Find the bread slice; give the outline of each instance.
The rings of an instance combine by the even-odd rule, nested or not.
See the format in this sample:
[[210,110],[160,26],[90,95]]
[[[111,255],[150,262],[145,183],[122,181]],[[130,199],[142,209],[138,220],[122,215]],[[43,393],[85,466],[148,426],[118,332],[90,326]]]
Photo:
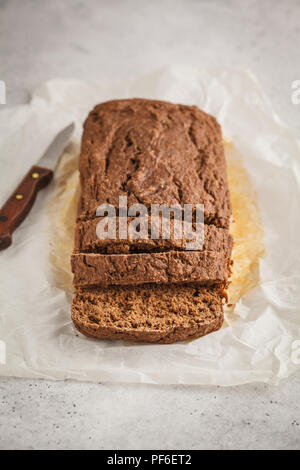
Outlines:
[[161,253],[117,254],[110,255],[89,253],[83,254],[73,254],[71,260],[72,270],[74,274],[73,282],[75,286],[82,286],[135,285],[146,283],[170,284],[175,283],[197,282],[198,284],[207,285],[223,283],[227,282],[229,271],[229,260],[223,252],[200,251],[170,251]]
[[[74,252],[80,253],[96,253],[109,254],[159,252],[175,250],[186,251],[186,244],[191,241],[183,237],[181,239],[174,236],[174,220],[170,219],[170,237],[164,240],[159,232],[159,239],[151,238],[151,230],[147,238],[132,239],[129,235],[125,240],[119,237],[118,225],[117,224],[116,239],[100,238],[96,234],[98,222],[102,220],[101,216],[94,219],[85,221],[80,221],[76,224]],[[230,256],[232,248],[232,237],[229,233],[228,229],[217,227],[213,225],[204,225],[203,230],[203,242],[202,251],[207,251],[224,252],[225,256]],[[128,218],[127,224],[128,226],[132,219]]]
[[72,319],[76,328],[86,336],[103,339],[108,339],[140,341],[152,343],[170,343],[187,340],[194,339],[219,329],[223,321],[222,299],[224,295],[221,288],[213,287],[200,287],[194,284],[184,285],[149,285],[130,287],[113,286],[106,288],[77,289],[73,302],[72,311]]

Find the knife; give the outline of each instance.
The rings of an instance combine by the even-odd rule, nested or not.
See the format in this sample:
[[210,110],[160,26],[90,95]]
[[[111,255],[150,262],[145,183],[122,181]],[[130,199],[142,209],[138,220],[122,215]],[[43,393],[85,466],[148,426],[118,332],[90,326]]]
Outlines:
[[74,122],[65,128],[57,135],[39,160],[36,165],[32,166],[24,178],[0,210],[0,250],[6,248],[12,244],[12,234],[15,230],[24,220],[32,207],[38,192],[40,190],[49,184],[52,178],[60,157],[70,138],[75,127]]

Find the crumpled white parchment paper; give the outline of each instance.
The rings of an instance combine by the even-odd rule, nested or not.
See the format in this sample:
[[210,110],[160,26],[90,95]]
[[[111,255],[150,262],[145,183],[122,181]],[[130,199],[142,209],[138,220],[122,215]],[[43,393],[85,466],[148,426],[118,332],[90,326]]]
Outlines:
[[13,244],[10,248],[0,253],[0,345],[6,346],[6,364],[0,364],[0,375],[54,379],[73,379],[93,381],[232,385],[257,381],[277,383],[300,367],[300,188],[300,146],[295,137],[278,119],[255,79],[249,72],[238,69],[223,69],[205,70],[178,66],[166,68],[131,81],[101,84],[80,82],[75,80],[51,80],[34,93],[30,104],[0,111],[0,204],[2,204],[31,165],[35,163],[57,132],[71,121],[77,124],[73,140],[76,145],[80,142],[82,121],[96,103],[115,98],[140,97],[159,99],[186,104],[194,104],[216,116],[222,126],[224,135],[232,140],[244,159],[244,163],[257,193],[260,213],[265,231],[266,256],[260,262],[260,284],[246,294],[236,306],[233,323],[219,331],[189,343],[166,345],[146,345],[94,340],[76,335],[70,319],[70,295],[55,286],[49,263],[49,243],[51,228],[47,206],[51,200],[52,185],[40,193],[33,209],[26,220],[15,233]]

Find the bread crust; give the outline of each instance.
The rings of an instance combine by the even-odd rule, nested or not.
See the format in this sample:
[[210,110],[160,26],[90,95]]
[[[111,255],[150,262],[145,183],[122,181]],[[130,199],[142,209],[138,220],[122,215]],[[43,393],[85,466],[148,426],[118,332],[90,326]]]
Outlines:
[[127,196],[129,205],[140,203],[149,208],[152,204],[164,204],[168,206],[191,204],[203,204],[205,222],[220,227],[229,228],[231,212],[230,196],[227,184],[226,166],[220,126],[214,117],[193,106],[184,106],[160,101],[139,99],[109,101],[96,106],[85,121],[80,160],[80,174],[82,191],[78,211],[78,219],[85,220],[95,218],[98,205],[109,203],[118,208],[120,196]]
[[77,330],[82,334],[90,338],[129,341],[162,344],[171,344],[176,342],[193,340],[213,332],[221,328],[224,319],[222,311],[217,318],[206,325],[202,325],[197,328],[193,326],[187,327],[174,328],[167,331],[155,332],[150,331],[122,330],[118,330],[112,327],[107,327],[89,328],[85,326],[72,317],[73,323]]

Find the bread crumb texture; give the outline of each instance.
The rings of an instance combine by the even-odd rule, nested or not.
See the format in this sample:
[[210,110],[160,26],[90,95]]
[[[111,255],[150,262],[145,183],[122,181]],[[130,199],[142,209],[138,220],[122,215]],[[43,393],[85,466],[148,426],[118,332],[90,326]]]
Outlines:
[[72,319],[77,329],[86,335],[93,337],[143,341],[159,343],[170,343],[177,341],[196,338],[220,328],[223,322],[222,303],[222,292],[216,288],[205,288],[190,284],[186,286],[149,285],[130,287],[111,286],[108,288],[78,289],[75,294],[72,309]]

